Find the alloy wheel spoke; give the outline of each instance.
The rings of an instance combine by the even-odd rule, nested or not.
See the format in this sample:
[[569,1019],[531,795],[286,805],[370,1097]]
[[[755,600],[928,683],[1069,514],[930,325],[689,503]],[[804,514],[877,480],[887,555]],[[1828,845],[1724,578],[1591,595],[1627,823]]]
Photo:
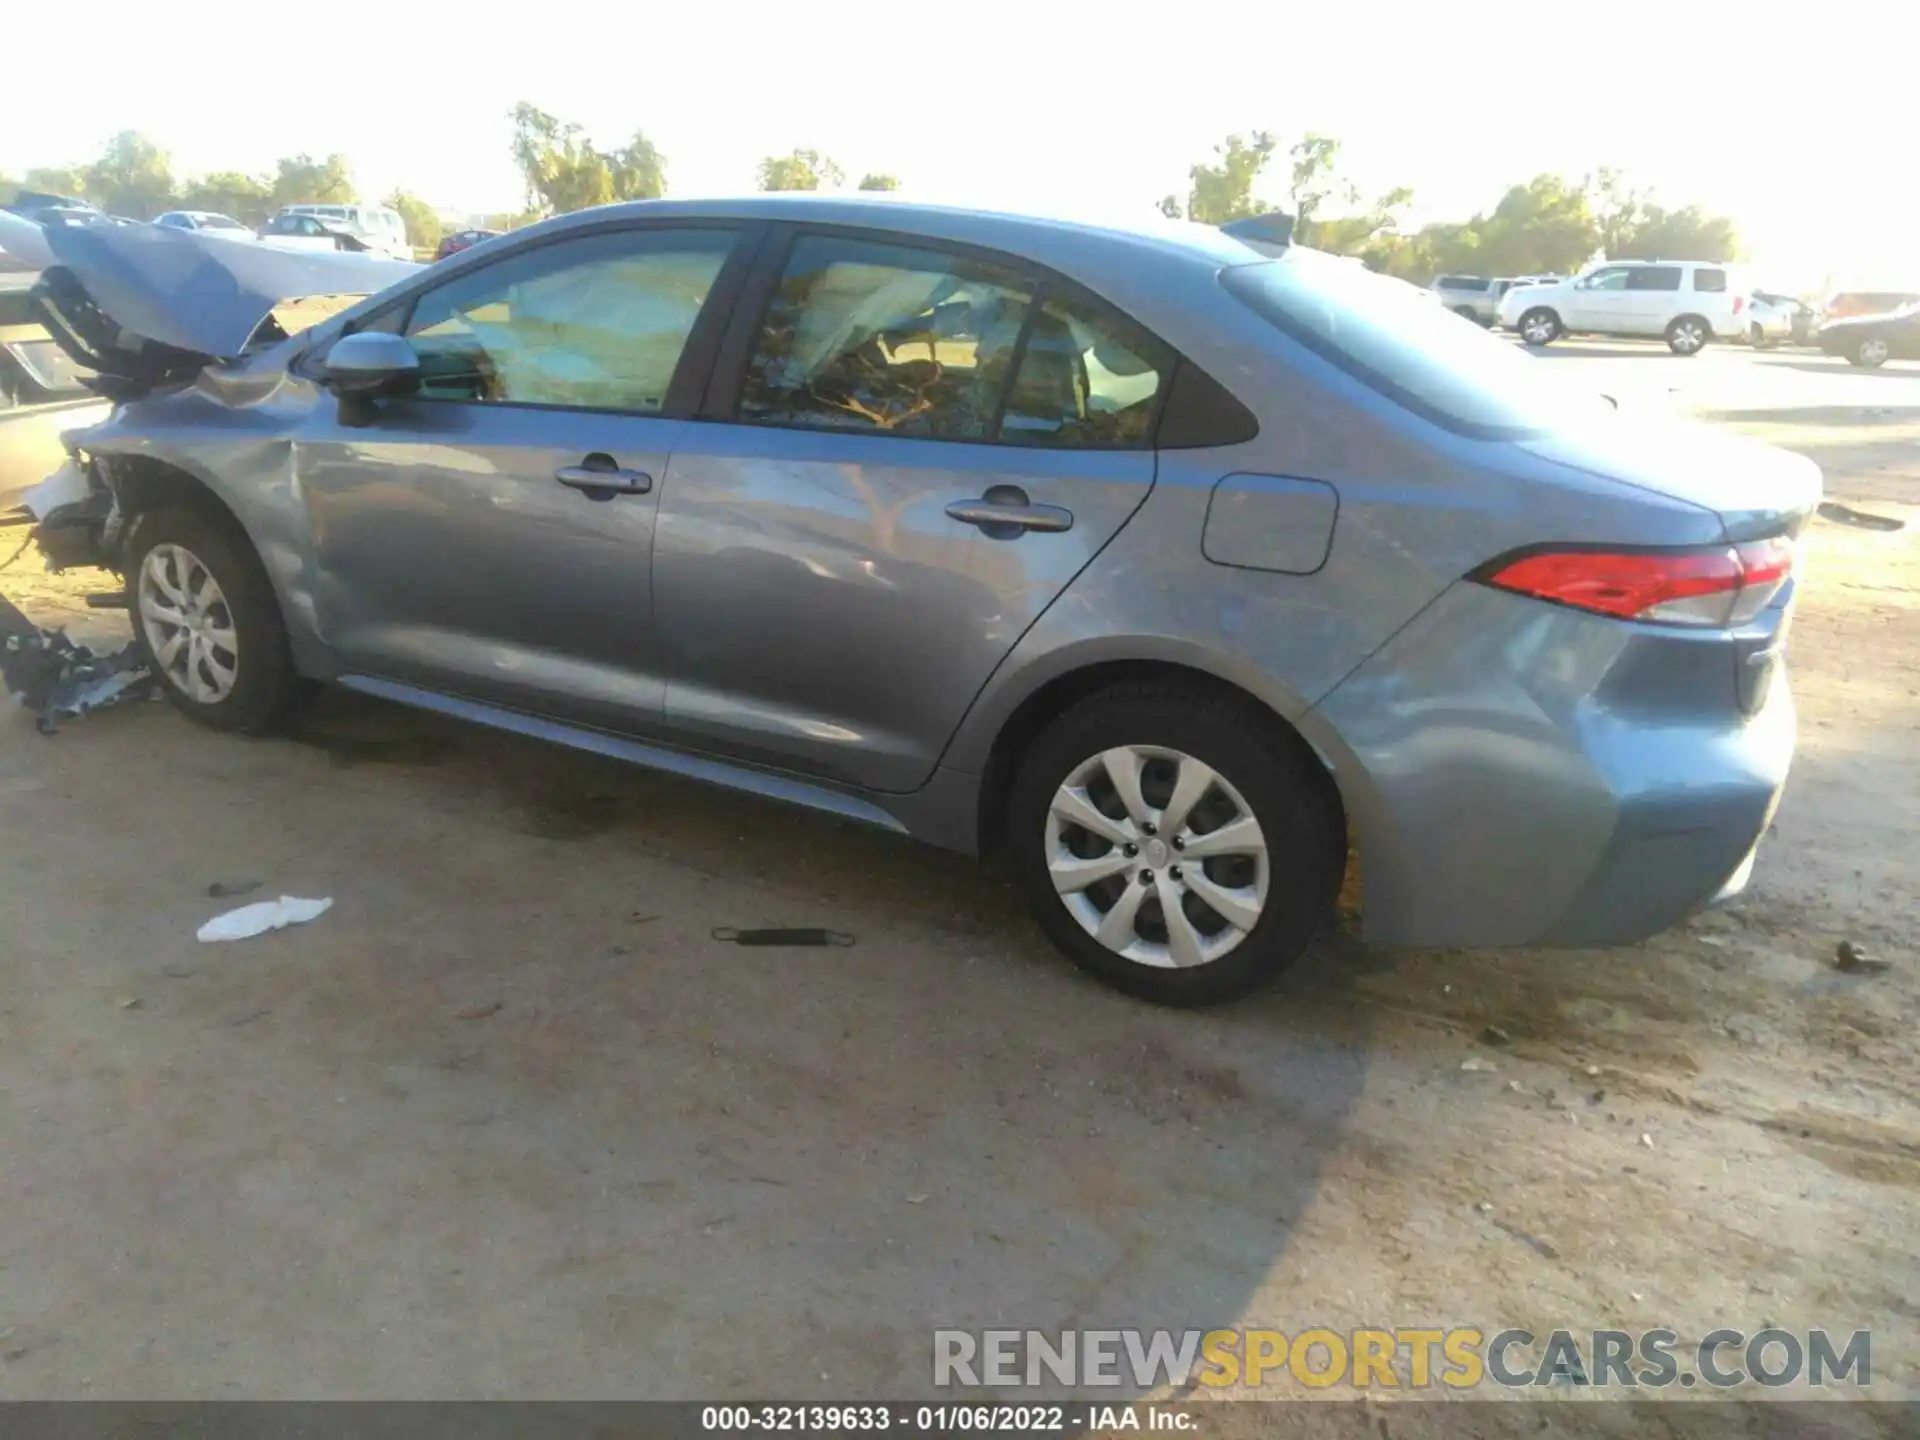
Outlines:
[[1128,825],[1107,816],[1095,807],[1083,789],[1064,786],[1055,794],[1051,809],[1054,815],[1118,845],[1127,843],[1131,839]]
[[1142,758],[1138,751],[1130,747],[1118,747],[1102,752],[1101,761],[1130,818],[1136,826],[1143,826],[1153,820],[1153,813],[1143,797],[1141,786]]
[[139,606],[142,615],[170,626],[183,626],[186,618],[179,610],[150,594],[142,594]]
[[1251,889],[1229,889],[1214,883],[1198,866],[1184,871],[1184,883],[1205,903],[1231,925],[1242,931],[1250,931],[1258,921],[1262,907],[1256,892]]
[[1169,835],[1176,834],[1184,827],[1193,808],[1210,790],[1216,777],[1212,769],[1191,756],[1183,756],[1179,759],[1175,786],[1161,818],[1161,829]]
[[172,672],[175,668],[175,662],[187,644],[190,633],[183,627],[174,630],[165,639],[155,653],[155,658],[163,668]]
[[1135,917],[1147,893],[1145,886],[1129,885],[1122,892],[1101,920],[1094,937],[1109,949],[1122,950],[1135,939]]
[[1161,880],[1159,884],[1161,908],[1168,937],[1168,949],[1174,965],[1188,968],[1205,962],[1205,941],[1181,905],[1180,882]]
[[1263,835],[1258,822],[1251,817],[1243,815],[1206,833],[1187,837],[1181,852],[1185,859],[1194,860],[1217,856],[1262,853],[1265,848]]
[[1131,869],[1137,862],[1126,856],[1122,848],[1116,845],[1112,850],[1094,858],[1080,858],[1062,850],[1050,863],[1049,868],[1056,891],[1062,894],[1076,893],[1096,882]]

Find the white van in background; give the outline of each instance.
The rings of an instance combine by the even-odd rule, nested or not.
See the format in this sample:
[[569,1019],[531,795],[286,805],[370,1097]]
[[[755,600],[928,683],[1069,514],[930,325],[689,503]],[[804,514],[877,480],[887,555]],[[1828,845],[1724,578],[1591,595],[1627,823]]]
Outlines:
[[1650,260],[1596,262],[1572,280],[1512,287],[1499,299],[1497,323],[1518,331],[1527,345],[1542,346],[1567,333],[1664,338],[1675,355],[1696,355],[1710,340],[1746,339],[1750,321],[1746,311],[1752,287],[1741,268],[1721,262]]
[[309,215],[321,221],[330,229],[343,230],[362,240],[370,250],[390,258],[411,261],[414,257],[407,240],[404,221],[398,212],[388,207],[362,204],[296,204],[282,207],[278,215]]

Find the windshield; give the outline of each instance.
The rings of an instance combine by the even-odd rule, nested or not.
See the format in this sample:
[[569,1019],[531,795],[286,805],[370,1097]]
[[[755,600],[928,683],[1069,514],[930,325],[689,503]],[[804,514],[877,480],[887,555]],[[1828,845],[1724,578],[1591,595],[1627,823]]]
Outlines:
[[1396,403],[1452,431],[1479,438],[1525,438],[1594,416],[1606,407],[1597,395],[1587,395],[1545,368],[1553,362],[1536,359],[1447,310],[1423,301],[1418,290],[1366,271],[1363,266],[1297,247],[1276,260],[1225,269],[1221,280],[1230,293],[1292,338]]

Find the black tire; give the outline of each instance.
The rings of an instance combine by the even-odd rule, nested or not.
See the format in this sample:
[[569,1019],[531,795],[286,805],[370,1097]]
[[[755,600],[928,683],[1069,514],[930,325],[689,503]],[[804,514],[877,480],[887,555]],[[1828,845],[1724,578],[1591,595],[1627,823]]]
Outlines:
[[1702,317],[1689,315],[1678,317],[1670,323],[1665,332],[1665,338],[1671,352],[1684,358],[1690,358],[1706,348],[1712,337],[1711,325]]
[[1868,336],[1863,338],[1848,351],[1846,357],[1850,363],[1858,367],[1871,369],[1878,368],[1889,358],[1890,348],[1880,337]]
[[1533,307],[1522,314],[1517,328],[1524,342],[1530,346],[1543,346],[1557,339],[1564,333],[1558,313],[1547,307]]
[[[1043,932],[1082,969],[1121,991],[1160,1004],[1193,1007],[1236,999],[1275,979],[1304,952],[1332,912],[1345,871],[1345,827],[1333,784],[1309,749],[1246,699],[1170,682],[1142,682],[1113,686],[1079,702],[1052,722],[1029,747],[1018,766],[1008,802],[1008,845],[1017,882]],[[1267,893],[1257,919],[1238,944],[1216,959],[1184,969],[1150,965],[1110,950],[1085,929],[1056,891],[1048,865],[1047,822],[1056,793],[1081,765],[1107,749],[1125,746],[1173,749],[1204,763],[1237,791],[1259,825],[1268,855]],[[1150,898],[1141,909],[1149,925],[1159,901]]]
[[1455,314],[1476,324],[1482,323],[1479,316],[1471,306],[1462,305],[1454,307]]
[[[125,573],[135,640],[154,672],[167,699],[187,717],[215,729],[246,733],[268,732],[289,715],[300,693],[283,619],[268,577],[249,541],[229,517],[213,515],[201,507],[173,504],[138,516],[125,547]],[[186,693],[176,676],[157,660],[150,627],[142,612],[143,578],[150,553],[166,544],[187,551],[217,586],[237,646],[231,690],[216,700],[206,701]]]

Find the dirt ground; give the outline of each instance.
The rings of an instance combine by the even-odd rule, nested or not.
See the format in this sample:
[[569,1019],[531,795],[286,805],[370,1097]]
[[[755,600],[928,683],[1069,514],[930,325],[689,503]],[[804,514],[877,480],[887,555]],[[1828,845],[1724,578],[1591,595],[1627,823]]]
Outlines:
[[[1747,897],[1650,944],[1607,953],[1373,953],[1337,936],[1257,1001],[1206,1014],[1163,1013],[1103,992],[1047,949],[996,873],[874,832],[347,696],[325,696],[294,739],[246,742],[201,732],[158,703],[85,718],[47,739],[10,706],[0,726],[0,1397],[911,1397],[929,1393],[933,1327],[1515,1325],[1533,1329],[1871,1328],[1876,1397],[1920,1392],[1919,864],[1920,523],[1886,534],[1824,519],[1811,526],[1790,661],[1803,724],[1797,770]],[[1818,357],[1719,351],[1682,363],[1649,348],[1578,346],[1554,354],[1631,403],[1687,406],[1817,458],[1835,501],[1920,521],[1920,366],[1858,374]],[[336,900],[314,924],[231,947],[196,944],[211,881]],[[23,558],[0,583],[31,615],[108,636],[122,620],[77,606],[88,576],[45,577]],[[826,925],[858,936],[849,950],[744,950],[711,939],[714,926]],[[1893,962],[1887,974],[1842,975],[1831,962],[1843,937]]]

